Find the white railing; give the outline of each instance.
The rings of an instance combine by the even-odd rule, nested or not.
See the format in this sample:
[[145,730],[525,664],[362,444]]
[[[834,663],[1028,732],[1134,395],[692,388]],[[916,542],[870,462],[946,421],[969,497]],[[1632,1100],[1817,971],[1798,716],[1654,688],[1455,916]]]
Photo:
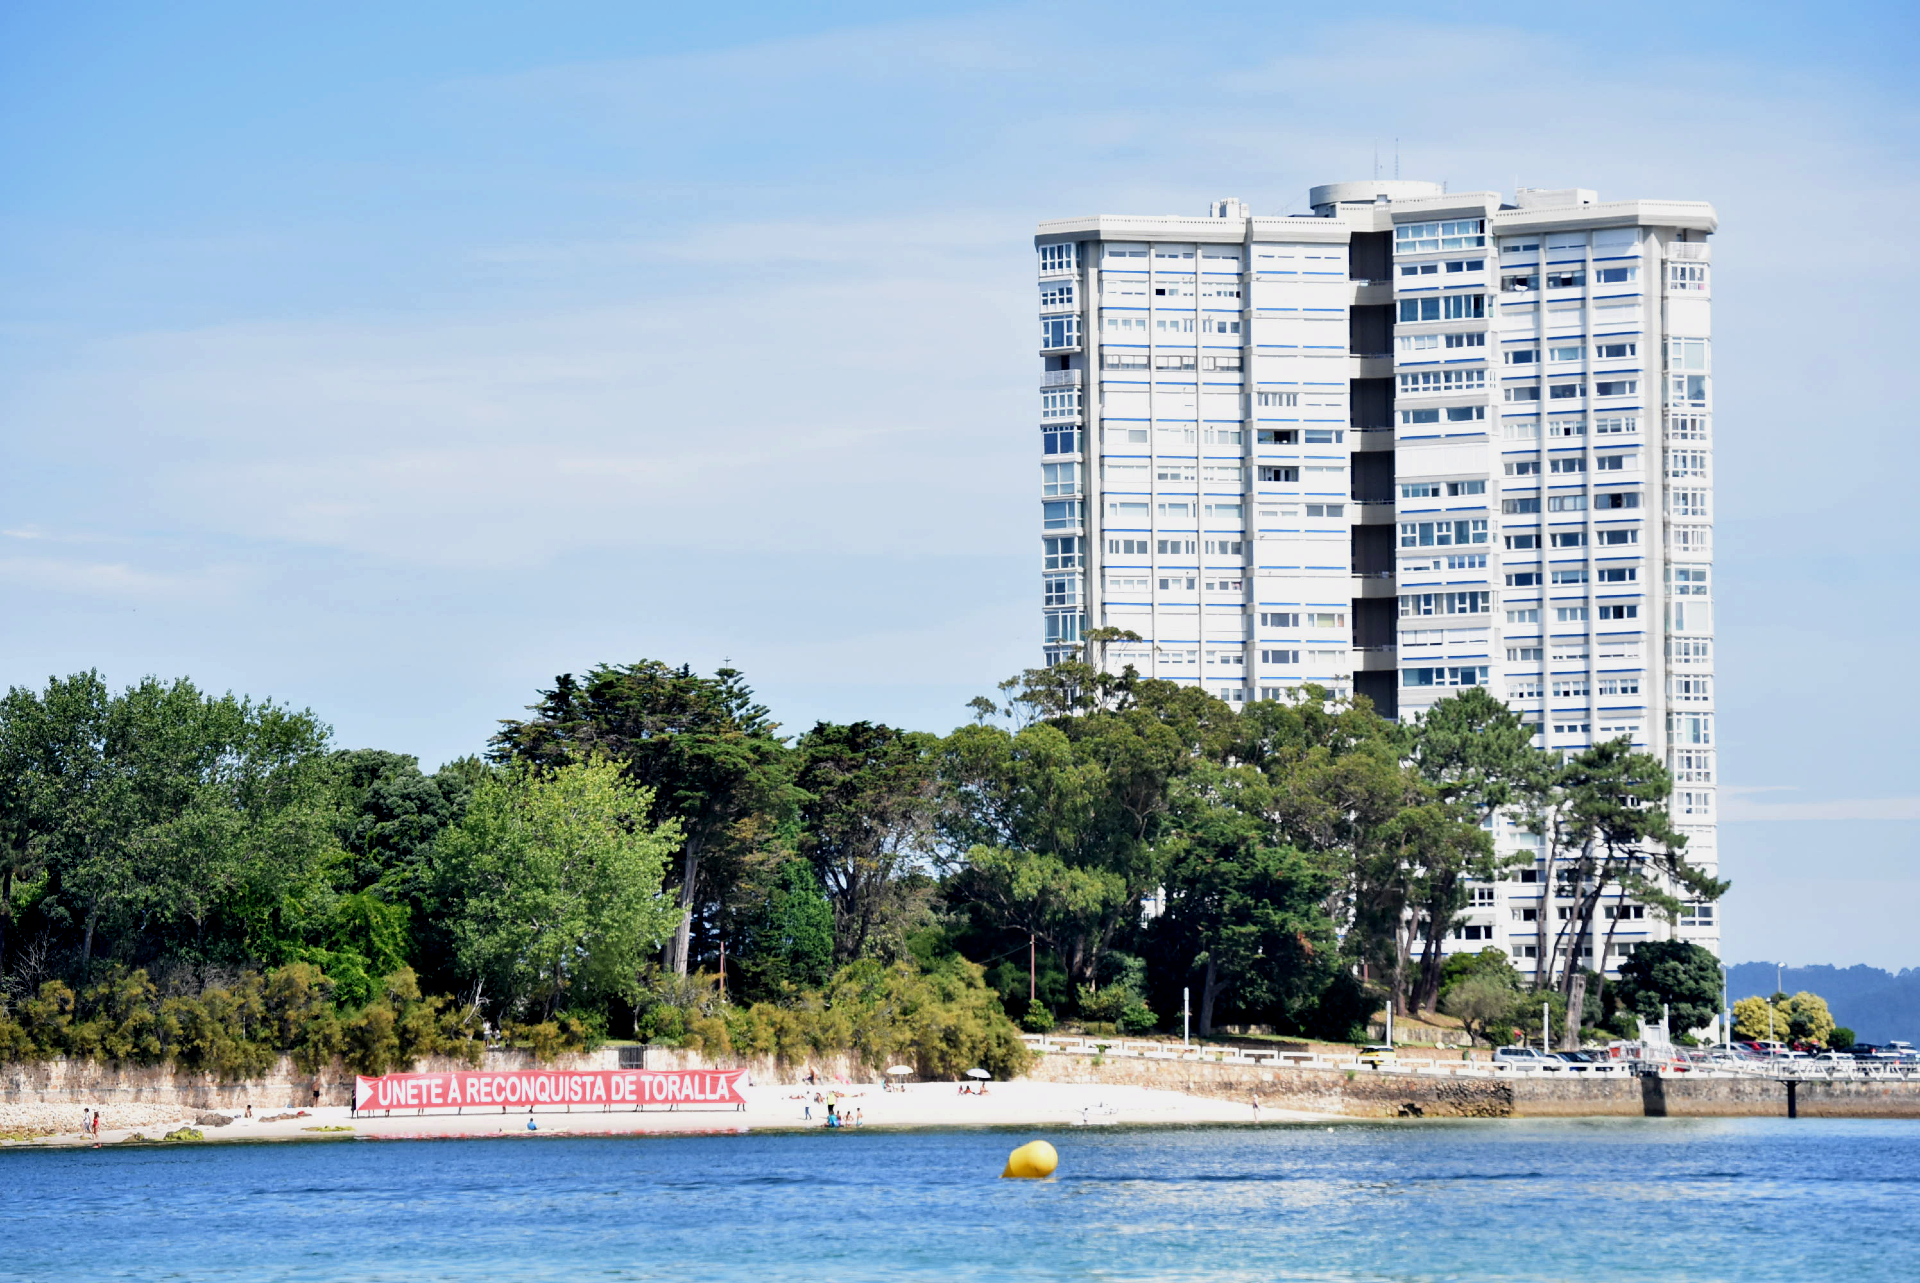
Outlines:
[[1081,385],[1082,379],[1082,372],[1078,370],[1056,370],[1052,371],[1043,371],[1041,387],[1046,388]]
[[1705,242],[1669,242],[1666,246],[1666,258],[1671,261],[1710,261],[1710,245]]
[[1610,1060],[1590,1063],[1505,1061],[1447,1061],[1416,1058],[1387,1060],[1376,1065],[1355,1054],[1176,1044],[1149,1040],[1022,1034],[1028,1048],[1049,1054],[1270,1068],[1296,1067],[1455,1077],[1571,1075],[1625,1076],[1651,1072],[1663,1077],[1760,1078],[1784,1081],[1887,1081],[1920,1082],[1920,1064],[1854,1066],[1818,1065],[1804,1061],[1767,1061],[1719,1062]]

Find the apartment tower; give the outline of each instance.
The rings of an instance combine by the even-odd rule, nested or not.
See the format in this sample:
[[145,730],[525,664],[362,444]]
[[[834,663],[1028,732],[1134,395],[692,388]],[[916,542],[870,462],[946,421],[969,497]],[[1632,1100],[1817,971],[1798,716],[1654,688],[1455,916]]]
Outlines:
[[[1377,180],[1314,187],[1310,214],[1257,218],[1238,200],[1215,201],[1206,217],[1098,216],[1039,225],[1044,653],[1048,663],[1080,655],[1089,629],[1125,628],[1144,640],[1104,646],[1095,662],[1203,687],[1233,704],[1278,697],[1304,682],[1368,696],[1382,713],[1405,720],[1455,689],[1479,684],[1520,712],[1550,750],[1624,736],[1668,762],[1677,781],[1673,809],[1694,863],[1715,870],[1711,537],[1710,204],[1659,200],[1600,201],[1587,189],[1448,193],[1438,183]],[[1539,916],[1553,906],[1526,873],[1480,887],[1450,949],[1505,948],[1523,973],[1534,969]],[[1677,935],[1718,951],[1714,906],[1694,905],[1675,929],[1652,913],[1618,922],[1612,955],[1582,963],[1611,973],[1640,941]],[[1539,841],[1503,822],[1495,837],[1502,850],[1523,851]]]

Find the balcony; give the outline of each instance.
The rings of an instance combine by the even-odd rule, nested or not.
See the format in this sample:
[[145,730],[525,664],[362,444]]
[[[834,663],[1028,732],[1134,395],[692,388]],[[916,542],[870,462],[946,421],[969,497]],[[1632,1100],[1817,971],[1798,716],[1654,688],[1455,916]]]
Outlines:
[[1353,647],[1353,659],[1357,671],[1369,672],[1384,671],[1393,671],[1398,667],[1397,648],[1392,644]]
[[1081,370],[1049,370],[1042,373],[1041,388],[1072,387],[1081,386],[1083,379]]
[[1665,248],[1665,257],[1670,261],[1692,261],[1703,262],[1710,261],[1710,245],[1705,242],[1669,242]]

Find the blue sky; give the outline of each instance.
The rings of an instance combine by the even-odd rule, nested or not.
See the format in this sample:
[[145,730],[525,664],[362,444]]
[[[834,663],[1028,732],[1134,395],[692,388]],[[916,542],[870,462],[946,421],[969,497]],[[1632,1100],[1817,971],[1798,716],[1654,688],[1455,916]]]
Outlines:
[[314,707],[348,746],[387,746],[435,763],[475,749],[558,672],[644,657],[742,667],[789,727],[866,717],[942,731],[964,719],[963,701],[1036,659],[1030,234],[1037,219],[1098,212],[1191,213],[1233,195],[1265,214],[1301,211],[1310,184],[1369,174],[1374,157],[1460,189],[1585,185],[1607,196],[1711,199],[1723,218],[1716,250],[1719,690],[1729,957],[1920,966],[1910,927],[1920,906],[1920,793],[1908,744],[1920,704],[1898,658],[1920,615],[1903,484],[1920,463],[1897,372],[1916,341],[1914,12],[1909,8],[1707,4],[1659,12],[1426,4],[1330,14],[1323,7],[836,4],[761,6],[104,4],[23,3],[0,12],[0,679],[25,684],[93,665],[120,683],[153,671]]

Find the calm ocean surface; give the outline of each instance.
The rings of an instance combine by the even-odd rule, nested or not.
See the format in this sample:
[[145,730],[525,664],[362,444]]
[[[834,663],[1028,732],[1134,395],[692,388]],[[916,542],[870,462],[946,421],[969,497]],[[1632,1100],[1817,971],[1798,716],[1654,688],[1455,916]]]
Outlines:
[[[1656,1119],[1233,1129],[873,1132],[738,1136],[222,1145],[180,1148],[0,1152],[0,1279],[595,1280],[1205,1279],[1210,1280],[1910,1280],[1920,1273],[1920,1123]],[[1013,1145],[1043,1134],[1061,1150],[1061,1171],[1046,1183],[994,1179]]]

